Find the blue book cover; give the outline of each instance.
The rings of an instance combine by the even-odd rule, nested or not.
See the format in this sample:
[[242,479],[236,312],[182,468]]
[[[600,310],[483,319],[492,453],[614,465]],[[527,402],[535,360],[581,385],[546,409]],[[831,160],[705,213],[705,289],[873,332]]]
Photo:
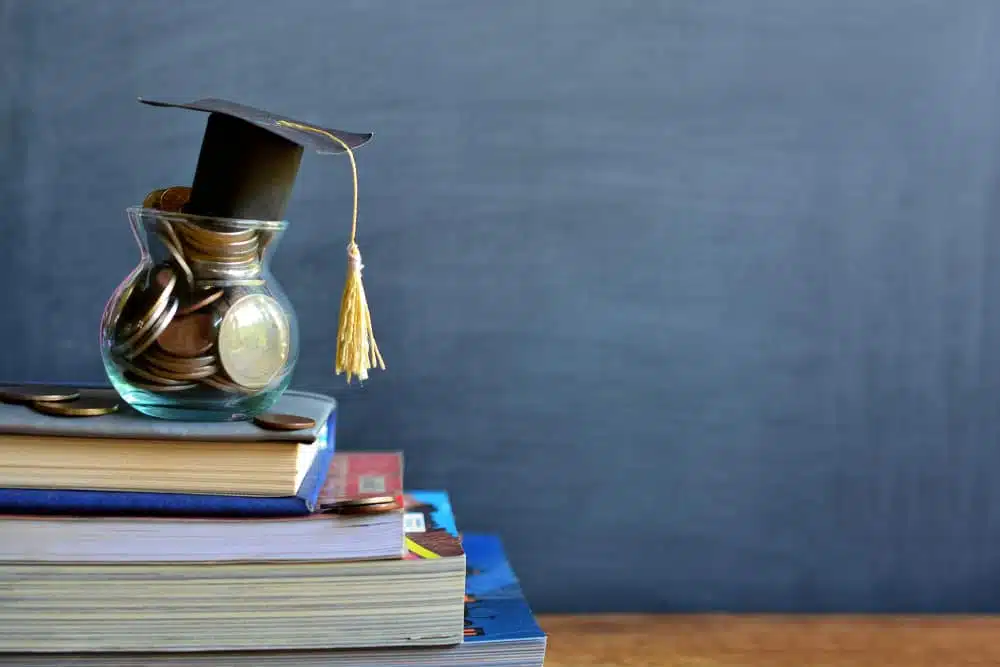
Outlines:
[[442,531],[460,538],[466,555],[465,644],[517,640],[535,640],[544,642],[545,636],[536,621],[498,536],[490,534],[459,532],[448,493],[444,491],[409,491],[404,494],[407,534],[412,537],[415,533]]
[[507,557],[499,537],[491,534],[463,533],[462,538],[467,560],[465,643],[493,642],[516,640],[545,640],[545,634],[538,625]]
[[[321,421],[315,438],[321,448],[295,496],[281,497],[249,497],[224,495],[64,489],[0,488],[0,512],[11,514],[130,514],[209,517],[261,517],[300,516],[312,513],[315,509],[336,449],[336,410],[334,406],[328,413],[325,423]],[[161,428],[177,428],[179,423],[156,425]],[[300,395],[296,398],[308,397],[307,392],[286,392]],[[224,425],[208,425],[221,429]]]

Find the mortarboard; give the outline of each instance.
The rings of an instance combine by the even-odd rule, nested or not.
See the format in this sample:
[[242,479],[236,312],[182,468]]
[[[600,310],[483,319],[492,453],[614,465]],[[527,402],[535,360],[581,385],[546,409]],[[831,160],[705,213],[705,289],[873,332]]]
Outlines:
[[364,381],[370,368],[385,366],[375,341],[361,276],[363,266],[356,239],[358,200],[357,169],[353,150],[371,140],[373,133],[355,133],[316,126],[266,111],[220,99],[208,98],[186,103],[172,103],[139,98],[146,105],[203,111],[209,114],[189,198],[183,209],[184,213],[205,216],[267,221],[282,220],[305,150],[321,154],[347,153],[352,167],[354,201],[350,240],[348,244],[348,270],[340,311],[337,346],[336,373],[346,373],[348,381],[355,375]]

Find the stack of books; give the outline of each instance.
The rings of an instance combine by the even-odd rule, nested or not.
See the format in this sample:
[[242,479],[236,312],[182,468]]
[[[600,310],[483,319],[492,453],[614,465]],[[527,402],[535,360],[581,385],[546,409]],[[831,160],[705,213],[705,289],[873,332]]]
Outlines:
[[336,445],[336,402],[320,394],[289,390],[273,410],[306,417],[316,426],[296,431],[268,431],[248,422],[198,423],[157,420],[123,406],[115,413],[90,418],[68,418],[41,413],[27,404],[0,403],[0,665],[37,666],[269,665],[401,667],[405,665],[542,665],[546,643],[496,536],[458,532],[447,492],[405,490],[401,453],[338,451]]

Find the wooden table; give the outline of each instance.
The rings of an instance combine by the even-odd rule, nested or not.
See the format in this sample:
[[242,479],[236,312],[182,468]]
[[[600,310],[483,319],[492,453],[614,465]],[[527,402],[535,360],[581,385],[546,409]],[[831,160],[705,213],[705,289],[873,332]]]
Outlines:
[[720,615],[686,616],[605,615],[585,616],[540,615],[539,623],[549,636],[545,667],[927,667],[1000,666],[1000,617],[754,616],[730,616]]

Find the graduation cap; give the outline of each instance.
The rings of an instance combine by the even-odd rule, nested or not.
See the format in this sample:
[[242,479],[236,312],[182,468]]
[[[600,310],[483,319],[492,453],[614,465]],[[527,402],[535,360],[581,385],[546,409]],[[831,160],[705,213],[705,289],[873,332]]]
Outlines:
[[209,113],[189,199],[182,212],[196,215],[266,221],[282,220],[305,150],[321,154],[347,153],[352,167],[354,200],[350,240],[348,244],[348,272],[341,304],[337,343],[336,374],[346,373],[349,382],[354,375],[367,380],[369,368],[385,366],[375,341],[361,276],[363,266],[356,240],[358,197],[357,169],[353,150],[371,140],[373,133],[355,133],[321,127],[259,109],[220,99],[208,98],[186,103],[173,103],[139,98],[139,102],[153,106],[194,110]]

